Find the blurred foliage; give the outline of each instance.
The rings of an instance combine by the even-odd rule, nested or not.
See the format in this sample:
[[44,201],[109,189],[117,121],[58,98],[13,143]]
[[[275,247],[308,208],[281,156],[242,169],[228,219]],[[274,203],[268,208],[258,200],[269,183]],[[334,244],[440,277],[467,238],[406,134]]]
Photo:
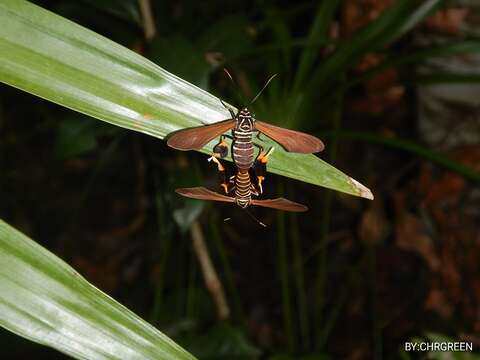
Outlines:
[[220,323],[209,329],[206,333],[201,335],[189,336],[181,340],[185,347],[191,352],[196,354],[199,359],[211,360],[216,359],[227,359],[237,360],[257,358],[261,352],[251,344],[247,340],[240,330],[233,327],[225,323]]
[[[0,108],[0,217],[37,239],[48,239],[44,245],[78,269],[87,279],[148,320],[201,359],[306,359],[339,358],[364,359],[430,357],[440,354],[407,354],[402,350],[405,342],[426,333],[444,334],[454,340],[472,341],[476,352],[479,346],[480,318],[478,181],[480,170],[480,138],[473,136],[468,142],[445,148],[461,119],[475,124],[478,110],[446,96],[442,99],[451,113],[440,145],[432,144],[421,130],[420,109],[425,106],[424,88],[450,94],[477,94],[479,75],[470,67],[442,67],[438,62],[459,59],[475,65],[480,47],[476,7],[463,2],[427,1],[310,1],[152,2],[157,35],[150,42],[144,39],[142,16],[136,1],[92,1],[44,0],[35,2],[137,51],[173,73],[234,103],[252,98],[272,73],[279,74],[253,106],[258,118],[304,130],[324,138],[327,147],[323,158],[369,184],[377,198],[372,204],[271,175],[266,192],[310,204],[310,212],[300,216],[258,209],[254,215],[270,226],[263,230],[240,210],[226,205],[183,201],[176,196],[174,188],[195,184],[218,187],[214,170],[201,154],[179,154],[154,139],[119,129],[110,132],[67,110],[2,85]],[[220,275],[232,313],[229,321],[220,323],[191,246],[189,228],[192,221],[200,222],[213,262]],[[49,357],[44,349],[33,346],[24,351],[21,345],[6,348],[10,359]],[[429,119],[440,117],[438,104],[428,103]],[[226,66],[236,79],[236,87],[222,74]]]

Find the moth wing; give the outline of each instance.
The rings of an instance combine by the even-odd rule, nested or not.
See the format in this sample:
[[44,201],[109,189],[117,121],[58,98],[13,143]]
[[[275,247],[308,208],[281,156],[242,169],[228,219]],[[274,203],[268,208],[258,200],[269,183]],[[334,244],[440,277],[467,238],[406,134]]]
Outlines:
[[324,149],[324,145],[322,141],[316,137],[302,132],[287,129],[276,126],[260,121],[255,122],[256,129],[264,134],[278,143],[288,151],[290,152],[303,153],[314,153],[322,151]]
[[216,123],[197,127],[180,130],[168,137],[167,144],[171,147],[178,150],[199,150],[210,141],[220,135],[233,128],[235,124],[235,119],[229,119]]
[[179,194],[185,197],[203,200],[220,201],[224,202],[228,202],[232,203],[236,200],[232,197],[226,196],[210,190],[204,187],[194,187],[192,188],[181,188],[174,190]]
[[308,210],[307,206],[300,204],[284,198],[275,198],[277,199],[272,199],[258,200],[254,199],[251,204],[253,205],[281,210],[295,212],[304,212]]

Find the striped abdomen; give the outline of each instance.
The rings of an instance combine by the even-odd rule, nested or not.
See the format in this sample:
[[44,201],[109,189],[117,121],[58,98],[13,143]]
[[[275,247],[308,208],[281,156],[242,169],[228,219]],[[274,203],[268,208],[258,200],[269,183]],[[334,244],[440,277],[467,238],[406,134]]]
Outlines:
[[233,131],[233,140],[232,153],[235,164],[240,170],[248,170],[254,164],[254,148],[252,138],[254,127],[254,120],[246,109],[240,113],[234,130]]
[[236,202],[240,207],[244,208],[250,205],[251,199],[251,183],[250,176],[248,170],[244,171],[239,169],[235,177],[235,198]]

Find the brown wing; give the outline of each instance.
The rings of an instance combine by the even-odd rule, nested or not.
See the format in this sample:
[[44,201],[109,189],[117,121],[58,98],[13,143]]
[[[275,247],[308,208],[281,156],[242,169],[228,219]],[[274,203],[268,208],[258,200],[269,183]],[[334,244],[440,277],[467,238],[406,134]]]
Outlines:
[[210,141],[220,135],[233,128],[235,124],[235,119],[229,119],[209,125],[208,125],[185,129],[179,131],[174,133],[168,138],[167,143],[169,146],[178,150],[196,150],[200,149]]
[[319,139],[311,135],[296,131],[286,129],[265,123],[261,121],[256,121],[255,123],[256,129],[280,144],[289,152],[304,153],[314,153],[322,151],[324,148],[323,142]]
[[226,202],[233,202],[236,200],[232,197],[229,197],[210,190],[206,188],[202,187],[194,187],[192,188],[181,188],[174,190],[179,194],[186,197],[203,200],[221,201]]
[[253,205],[271,208],[288,211],[297,212],[304,212],[308,210],[307,206],[294,202],[284,198],[275,198],[277,199],[256,200],[252,200],[251,204]]

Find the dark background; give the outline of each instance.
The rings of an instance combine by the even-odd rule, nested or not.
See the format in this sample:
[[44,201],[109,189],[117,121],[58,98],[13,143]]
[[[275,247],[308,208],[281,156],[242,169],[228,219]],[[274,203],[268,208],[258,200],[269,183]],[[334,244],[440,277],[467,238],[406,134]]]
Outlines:
[[[469,40],[476,42],[476,8],[448,3],[408,33],[393,38],[378,49],[373,46],[355,49],[354,37],[395,5],[396,1],[342,1],[326,27],[324,38],[307,39],[321,1],[174,1],[152,2],[157,35],[147,41],[136,1],[63,1],[34,1],[149,58],[167,70],[241,107],[235,88],[249,100],[273,72],[279,74],[253,108],[265,121],[309,132],[323,139],[327,148],[319,156],[370,188],[376,197],[372,202],[270,174],[265,185],[268,195],[282,195],[309,206],[309,212],[299,215],[258,208],[252,212],[269,227],[263,229],[237,207],[214,203],[186,202],[174,193],[175,188],[185,186],[218,187],[215,171],[202,154],[176,152],[157,139],[108,125],[0,84],[0,217],[68,262],[91,282],[161,330],[201,359],[351,359],[410,358],[402,350],[405,342],[418,337],[432,340],[444,336],[480,347],[479,206],[480,137],[476,79],[468,76],[480,63],[473,52],[441,58],[433,50],[416,59],[397,64],[392,60]],[[281,116],[291,104],[293,83],[305,48],[313,49],[314,60],[306,78],[310,78],[342,46],[358,52],[338,71],[328,74],[328,78],[305,88],[307,100],[296,119],[284,121]],[[220,322],[191,244],[190,219],[196,219],[223,285],[232,316]],[[4,359],[59,359],[65,356],[2,331],[0,341]],[[238,85],[232,86],[221,68],[228,68]]]

